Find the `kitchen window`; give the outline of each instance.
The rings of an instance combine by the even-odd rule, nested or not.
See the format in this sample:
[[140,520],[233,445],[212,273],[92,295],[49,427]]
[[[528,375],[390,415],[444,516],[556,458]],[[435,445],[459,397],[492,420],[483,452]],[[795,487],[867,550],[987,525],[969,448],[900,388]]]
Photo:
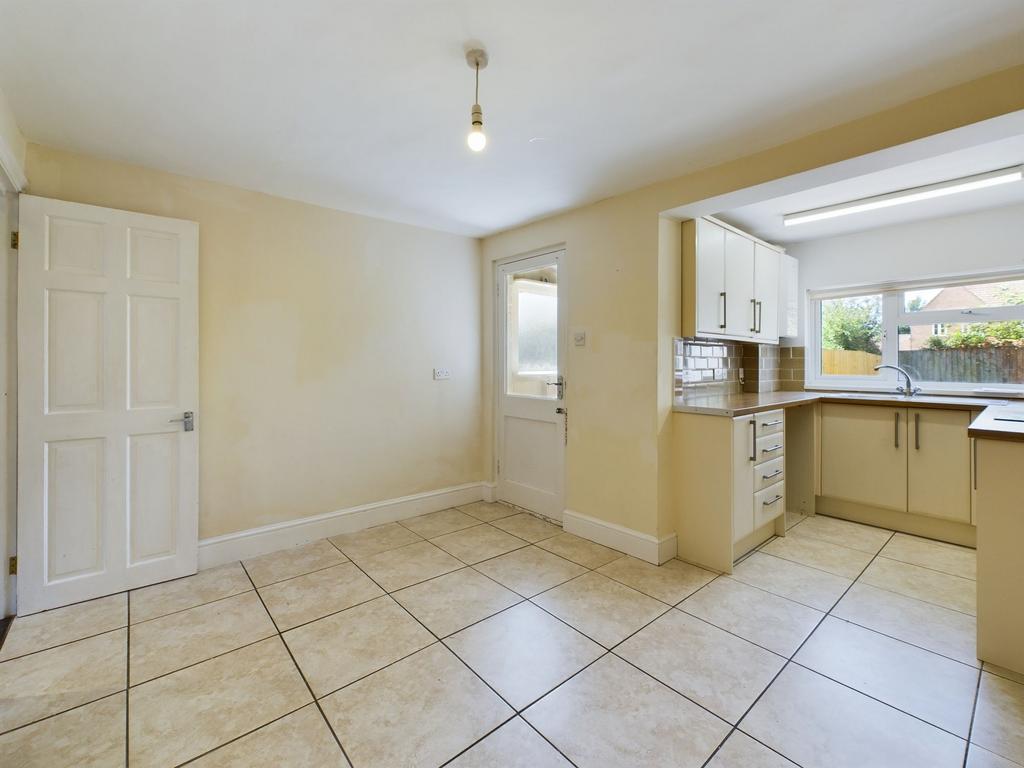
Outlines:
[[899,383],[897,374],[889,369],[875,371],[876,366],[887,364],[903,366],[926,392],[1024,394],[1024,278],[1015,276],[997,280],[990,277],[942,283],[907,284],[899,287],[867,291],[815,292],[810,295],[810,316],[806,383],[808,387],[879,390],[890,390]]

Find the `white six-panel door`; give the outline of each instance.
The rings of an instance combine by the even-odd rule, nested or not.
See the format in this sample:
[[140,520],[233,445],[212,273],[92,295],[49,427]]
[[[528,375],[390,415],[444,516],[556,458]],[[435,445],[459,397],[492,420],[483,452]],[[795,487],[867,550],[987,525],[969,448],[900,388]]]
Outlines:
[[183,411],[198,411],[198,351],[197,296],[198,227],[196,223],[23,195],[20,199],[20,241],[18,273],[18,615],[22,615],[195,572],[197,563],[197,519],[198,431],[184,431]]

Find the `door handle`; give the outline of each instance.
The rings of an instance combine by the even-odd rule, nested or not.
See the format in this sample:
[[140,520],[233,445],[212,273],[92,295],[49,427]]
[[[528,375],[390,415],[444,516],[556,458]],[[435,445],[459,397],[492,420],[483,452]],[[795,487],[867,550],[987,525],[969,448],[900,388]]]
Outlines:
[[750,329],[751,332],[757,332],[757,305],[758,303],[756,299],[753,298],[749,301],[751,302],[752,318],[752,325]]
[[781,445],[776,445],[770,448],[762,449],[762,453],[765,454],[775,452],[780,450],[784,447]]
[[763,506],[770,506],[782,500],[783,497],[780,495],[776,495],[776,497],[769,501],[763,501]]
[[194,411],[185,411],[182,418],[170,419],[168,423],[183,423],[184,427],[184,431],[189,432],[194,431]]
[[757,305],[757,333],[762,333],[763,311],[763,302],[758,300]]
[[768,475],[762,475],[762,480],[769,480],[773,478],[783,474],[783,470],[777,469],[772,473]]
[[769,422],[762,422],[761,427],[767,427],[776,426],[782,424],[784,420],[776,420]]
[[920,416],[919,412],[914,414],[915,428],[915,449],[920,451]]
[[899,436],[900,414],[897,410],[894,415],[895,415],[894,428],[894,444],[895,448],[899,449]]
[[722,321],[719,326],[721,330],[727,328],[727,292],[724,291],[719,294],[722,301]]
[[564,393],[565,381],[563,376],[559,375],[555,381],[551,381],[545,382],[546,385],[557,387],[557,399],[561,401],[564,397]]
[[751,429],[751,450],[750,461],[756,461],[756,420],[752,418],[749,422]]

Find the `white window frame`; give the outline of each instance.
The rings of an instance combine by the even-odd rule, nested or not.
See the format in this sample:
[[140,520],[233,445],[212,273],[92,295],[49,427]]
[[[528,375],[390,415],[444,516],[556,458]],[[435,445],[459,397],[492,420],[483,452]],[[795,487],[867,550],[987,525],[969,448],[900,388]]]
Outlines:
[[[994,308],[961,310],[957,309],[909,312],[905,310],[904,294],[908,291],[983,283],[1024,280],[1024,275],[1018,272],[964,276],[835,290],[808,291],[807,299],[808,334],[806,352],[805,388],[816,390],[848,390],[870,392],[890,392],[902,383],[902,377],[890,369],[884,369],[874,376],[837,376],[821,374],[821,301],[828,299],[882,295],[882,365],[898,365],[899,326],[944,324],[949,328],[967,323],[1024,320],[1024,304]],[[997,395],[1005,397],[1024,397],[1024,383],[995,383],[991,384],[918,381],[913,382],[926,394],[945,395]]]

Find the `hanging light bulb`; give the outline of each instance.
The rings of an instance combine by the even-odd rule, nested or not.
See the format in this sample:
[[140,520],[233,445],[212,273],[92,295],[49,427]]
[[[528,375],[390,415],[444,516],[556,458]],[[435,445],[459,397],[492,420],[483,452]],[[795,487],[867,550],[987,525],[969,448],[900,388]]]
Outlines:
[[481,49],[473,49],[466,52],[467,64],[474,69],[476,78],[475,97],[471,113],[471,130],[467,137],[467,144],[472,151],[479,152],[485,148],[487,140],[483,127],[483,116],[482,109],[479,103],[479,71],[487,66],[488,60],[486,52]]

